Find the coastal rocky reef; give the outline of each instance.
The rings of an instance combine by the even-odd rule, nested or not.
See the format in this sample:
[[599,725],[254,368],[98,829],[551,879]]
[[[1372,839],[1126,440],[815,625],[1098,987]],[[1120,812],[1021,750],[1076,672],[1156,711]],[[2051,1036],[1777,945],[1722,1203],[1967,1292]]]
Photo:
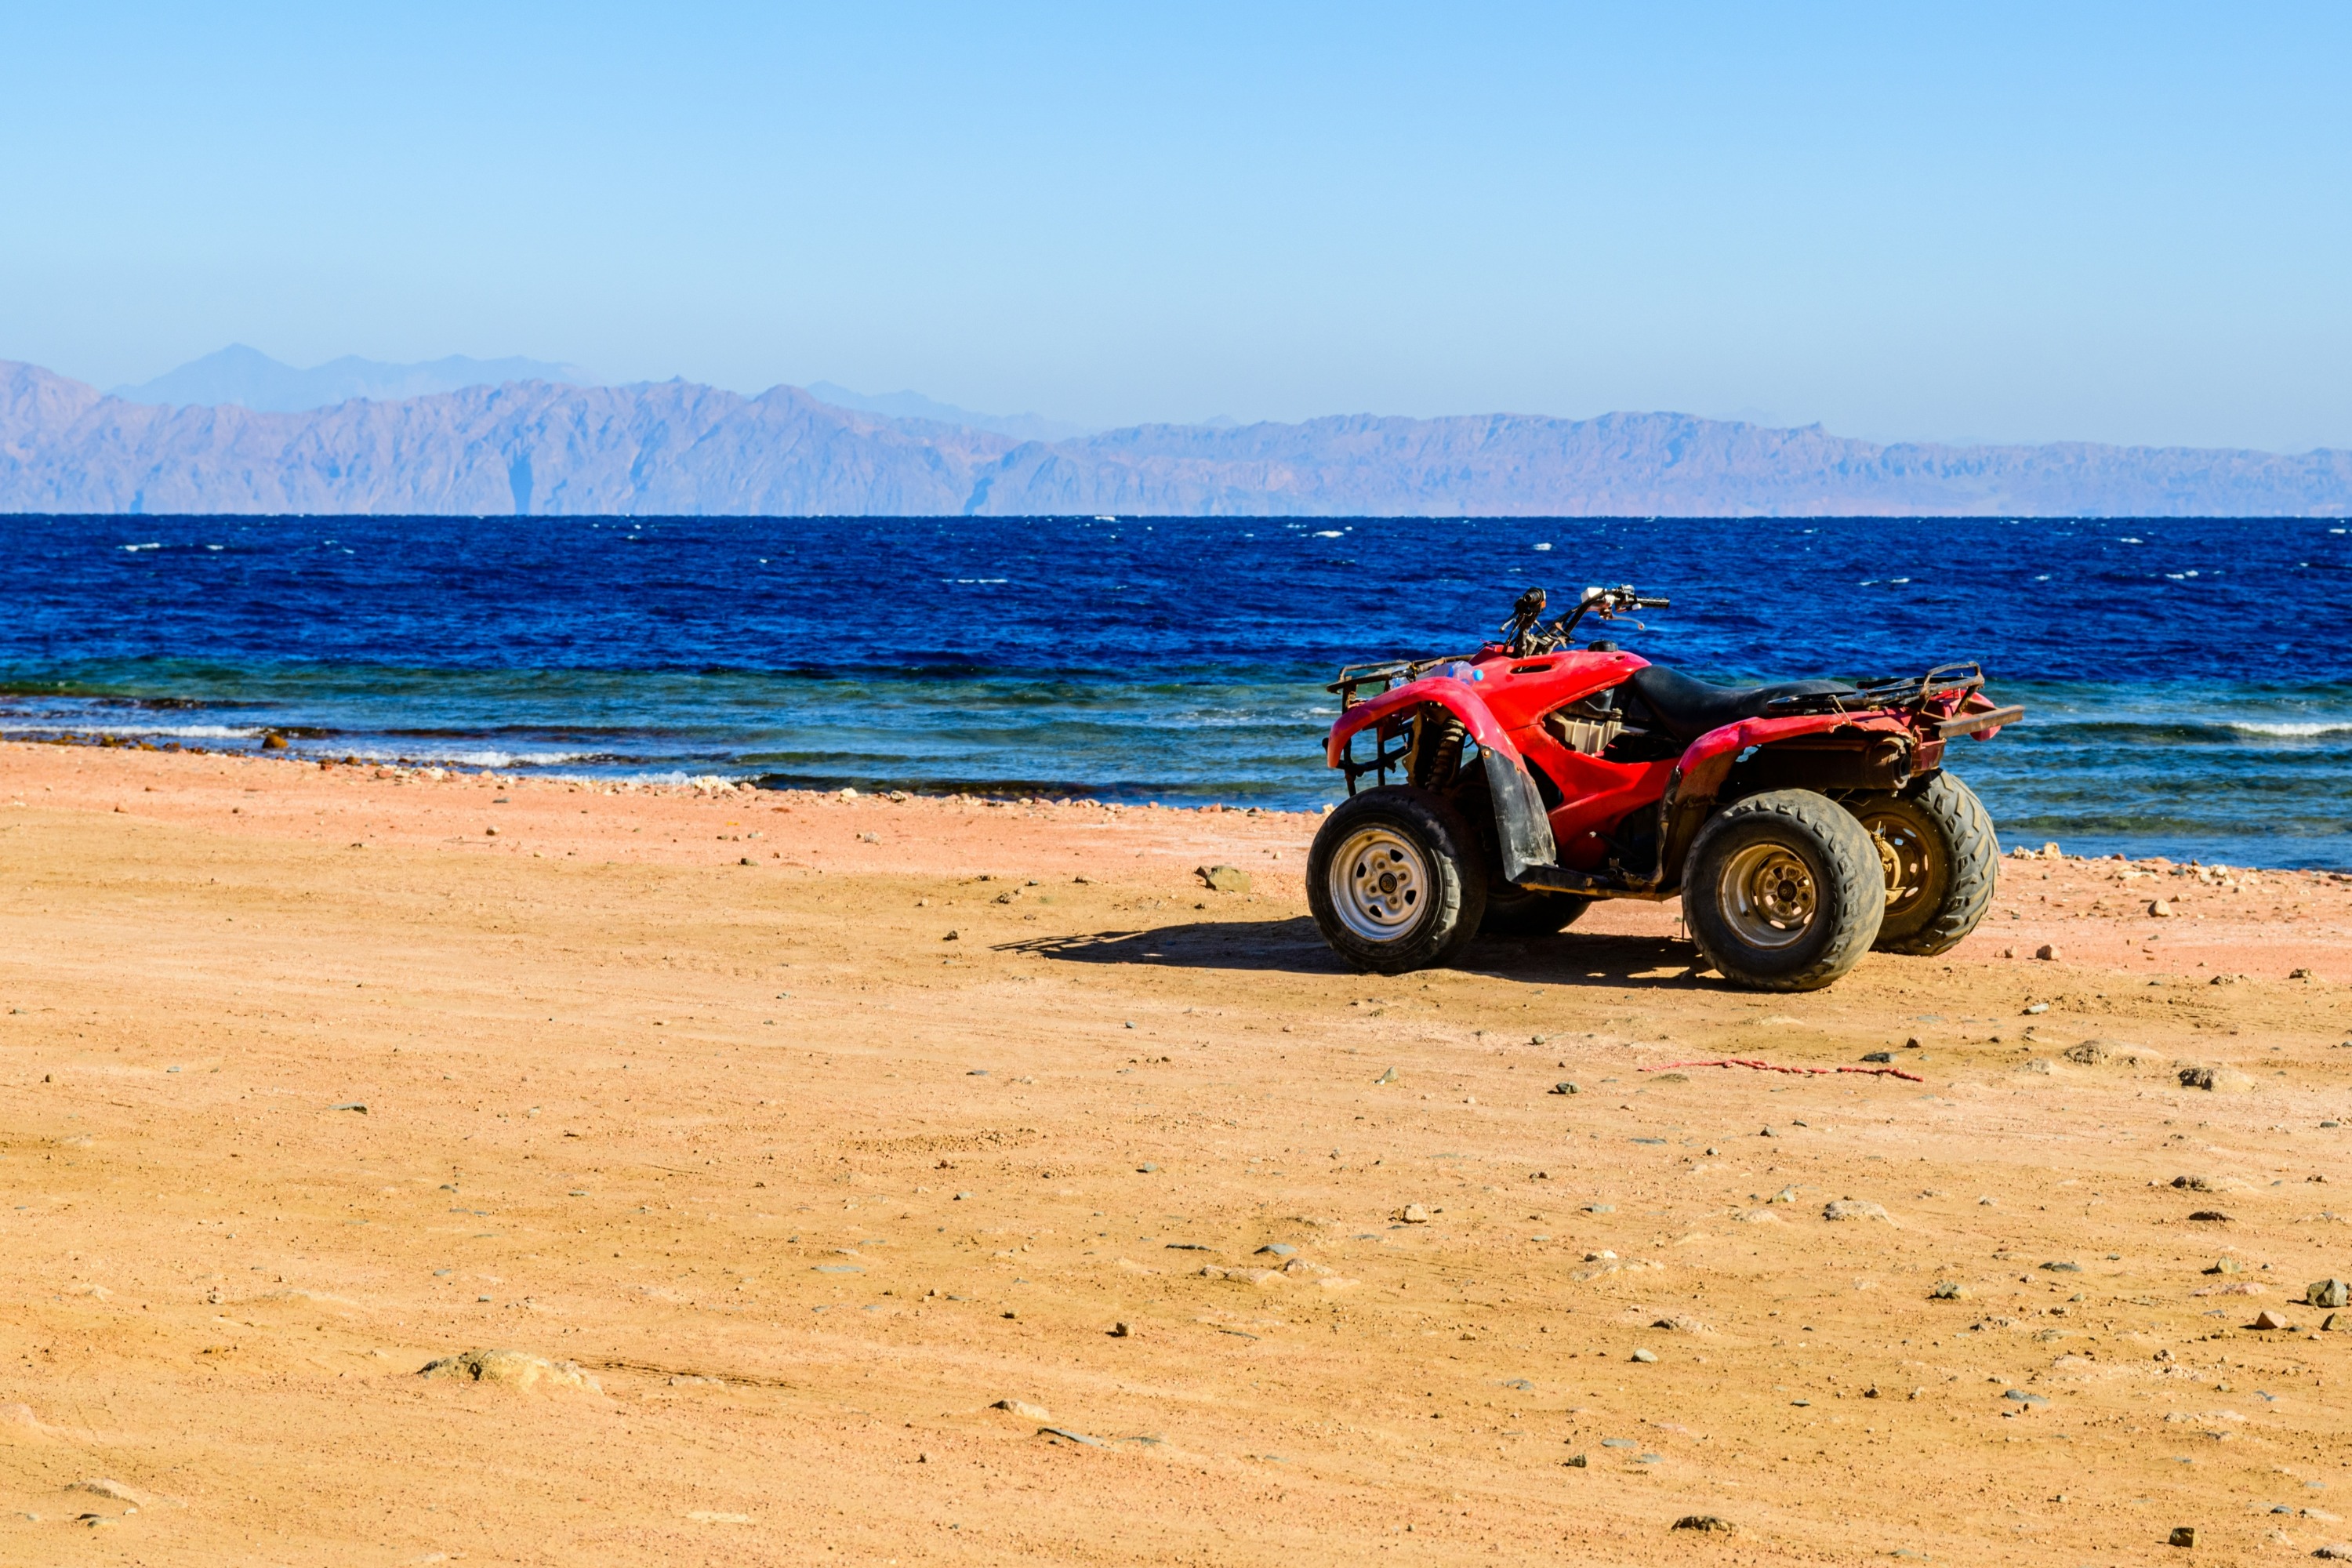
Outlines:
[[1581,420],[1506,414],[1419,419],[1359,416],[1227,427],[1150,425],[1048,443],[961,426],[841,408],[786,385],[752,397],[681,381],[592,388],[531,380],[386,402],[358,399],[305,413],[129,403],[30,364],[0,361],[0,511],[22,513],[1003,515],[1681,515],[2339,516],[2352,513],[2352,450],[2295,454],[2073,443],[2035,446],[1891,445],[1665,413],[1616,414]]

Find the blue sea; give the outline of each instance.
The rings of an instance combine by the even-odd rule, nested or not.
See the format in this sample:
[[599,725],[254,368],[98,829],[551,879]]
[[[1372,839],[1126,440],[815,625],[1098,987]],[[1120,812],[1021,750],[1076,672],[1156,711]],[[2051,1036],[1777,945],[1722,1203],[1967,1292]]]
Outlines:
[[1892,674],[1973,658],[2029,718],[1988,743],[1954,742],[1952,763],[1985,797],[2006,841],[2257,866],[2352,867],[2352,540],[2331,521],[913,519],[247,518],[137,516],[0,518],[0,733],[252,751],[275,729],[301,754],[572,774],[749,778],[774,784],[1305,806],[1339,798],[1318,745],[1334,707],[1323,687],[1341,662],[1471,650],[1532,584],[1565,601],[1586,584],[1631,583],[1674,602],[1618,636],[1651,660],[1718,679]]

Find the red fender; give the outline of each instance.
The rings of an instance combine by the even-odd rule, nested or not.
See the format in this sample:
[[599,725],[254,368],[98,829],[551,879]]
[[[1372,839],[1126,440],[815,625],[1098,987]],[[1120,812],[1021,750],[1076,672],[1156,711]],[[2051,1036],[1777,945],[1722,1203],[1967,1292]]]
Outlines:
[[1394,713],[1424,703],[1435,703],[1455,715],[1482,750],[1501,754],[1517,764],[1523,759],[1500,722],[1492,714],[1474,683],[1449,677],[1434,676],[1410,682],[1350,707],[1335,725],[1327,742],[1327,765],[1338,767],[1352,735]]
[[1471,682],[1440,675],[1411,682],[1349,708],[1337,723],[1327,744],[1327,763],[1338,767],[1351,736],[1399,712],[1424,704],[1439,706],[1458,719],[1479,748],[1493,808],[1496,846],[1505,879],[1515,881],[1529,868],[1554,866],[1559,854],[1540,795],[1518,748]]
[[1738,758],[1748,749],[1793,738],[1849,729],[1865,733],[1896,735],[1917,742],[1917,733],[1894,711],[1876,710],[1855,713],[1835,713],[1750,719],[1707,732],[1690,744],[1670,777],[1659,805],[1660,857],[1659,881],[1669,886],[1678,878],[1682,855],[1688,847],[1707,804],[1716,797]]

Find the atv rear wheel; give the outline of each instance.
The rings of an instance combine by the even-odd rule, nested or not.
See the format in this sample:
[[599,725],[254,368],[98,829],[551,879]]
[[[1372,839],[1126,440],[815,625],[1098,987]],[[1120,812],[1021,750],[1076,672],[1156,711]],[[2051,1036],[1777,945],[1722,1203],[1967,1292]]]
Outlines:
[[1511,938],[1538,938],[1556,934],[1581,918],[1594,902],[1593,899],[1522,888],[1507,883],[1490,881],[1480,931],[1481,935]]
[[1355,795],[1328,815],[1310,848],[1306,877],[1310,908],[1327,941],[1341,957],[1357,969],[1390,974],[1450,963],[1476,933],[1486,907],[1486,881],[1478,842],[1460,815],[1440,795],[1411,786],[1384,786]]
[[1885,905],[1885,877],[1873,840],[1852,816],[1820,793],[1784,789],[1750,796],[1719,812],[1703,826],[1686,861],[1682,897],[1686,925],[1703,955],[1733,984],[1768,991],[1807,991],[1827,985],[1854,967],[1875,938]]
[[1887,878],[1887,906],[1874,946],[1880,951],[1929,956],[1947,951],[1976,929],[1989,908],[1996,886],[1999,848],[1993,826],[1982,805],[1963,782],[1940,770],[1897,794],[1874,794],[1849,800],[1848,808],[1873,838]]

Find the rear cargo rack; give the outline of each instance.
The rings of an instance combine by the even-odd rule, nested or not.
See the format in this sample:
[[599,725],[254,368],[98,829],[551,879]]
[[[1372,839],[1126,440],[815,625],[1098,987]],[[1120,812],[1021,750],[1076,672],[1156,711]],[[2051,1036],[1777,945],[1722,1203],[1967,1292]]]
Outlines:
[[1773,717],[1816,713],[1855,712],[1893,709],[1919,709],[1938,697],[1962,698],[1982,688],[1986,680],[1979,664],[1966,663],[1937,666],[1920,676],[1866,678],[1856,681],[1850,691],[1779,697],[1765,703],[1766,713]]

